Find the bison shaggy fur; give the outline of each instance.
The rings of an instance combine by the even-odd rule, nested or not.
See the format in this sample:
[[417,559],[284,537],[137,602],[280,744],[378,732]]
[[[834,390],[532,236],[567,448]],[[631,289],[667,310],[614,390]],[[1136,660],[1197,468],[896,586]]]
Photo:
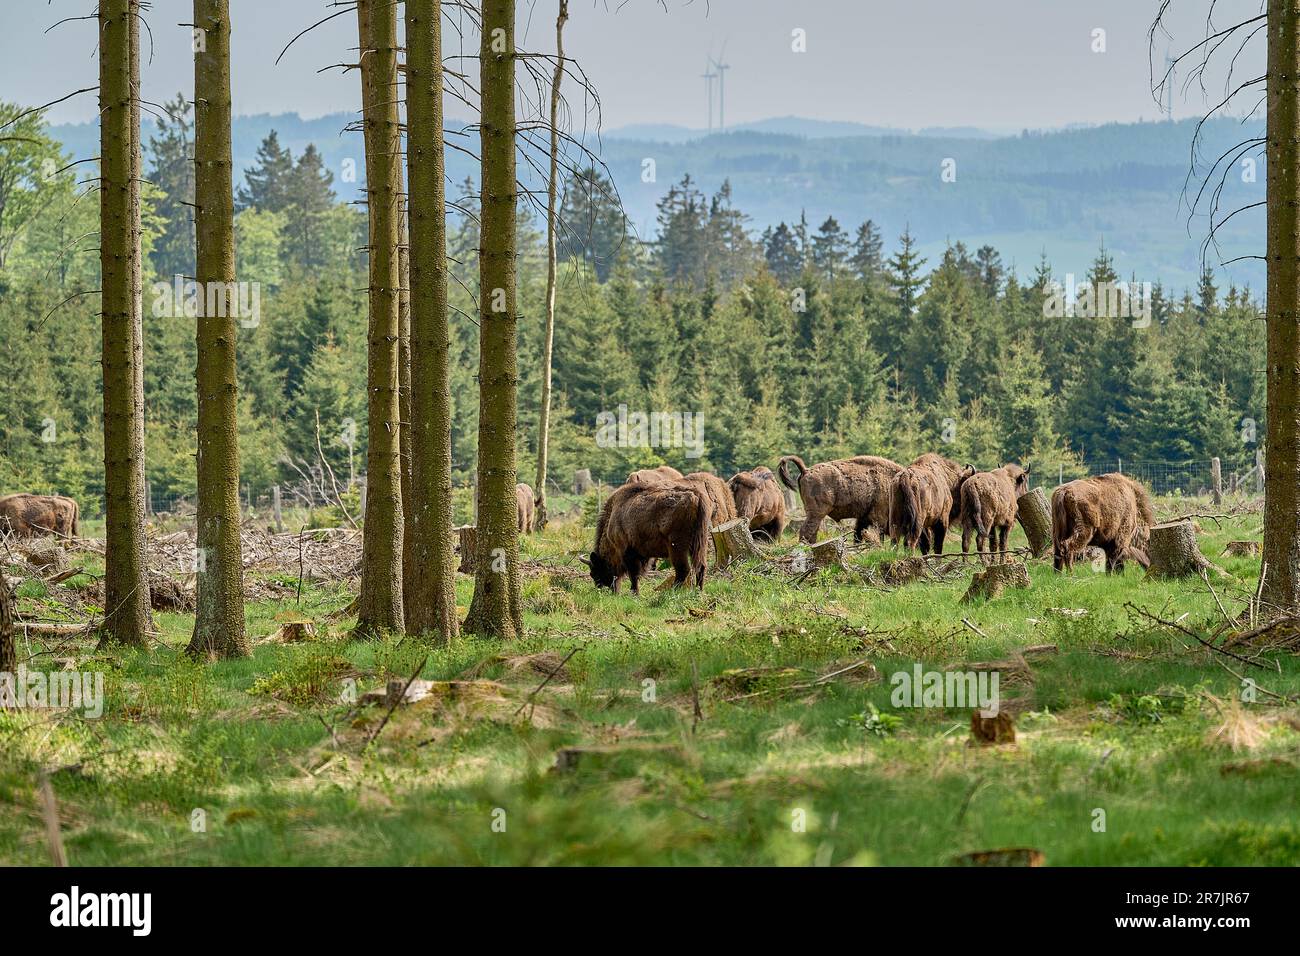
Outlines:
[[627,575],[634,595],[648,562],[658,558],[667,558],[675,569],[675,586],[683,586],[693,568],[696,587],[703,587],[708,558],[710,503],[703,493],[691,484],[680,482],[672,485],[626,484],[615,490],[603,507],[597,523],[595,545],[588,562],[593,583],[617,592],[619,581]]
[[662,465],[652,469],[641,469],[631,472],[626,480],[626,484],[633,484],[653,482],[658,483],[680,480],[684,477],[680,471],[668,465]]
[[925,453],[894,475],[890,491],[889,512],[889,531],[892,542],[896,544],[901,540],[908,549],[920,548],[922,554],[941,553],[948,526],[958,516],[960,508],[960,489],[964,481],[974,474],[973,466],[959,464],[934,453]]
[[990,551],[1005,552],[1010,528],[1016,519],[1018,498],[1027,492],[1029,469],[1015,464],[1008,464],[988,472],[978,472],[962,483],[960,490],[960,513],[963,527],[962,536],[962,552],[968,552],[971,536],[975,536],[977,550],[987,564],[991,561]]
[[1051,498],[1054,568],[1059,571],[1071,569],[1076,558],[1089,546],[1099,547],[1106,554],[1106,573],[1123,572],[1125,558],[1132,557],[1144,567],[1150,567],[1146,551],[1150,528],[1154,522],[1154,512],[1148,491],[1140,483],[1120,473],[1109,474],[1072,481],[1055,488]]
[[29,537],[45,534],[53,534],[65,538],[79,536],[79,507],[76,501],[65,496],[18,493],[0,497],[0,533],[7,531],[18,537]]
[[786,525],[785,500],[772,471],[763,465],[750,471],[740,471],[727,482],[735,502],[737,516],[748,519],[751,530],[765,535],[772,542],[779,538]]
[[517,514],[517,524],[519,533],[528,534],[533,533],[536,511],[536,503],[534,493],[531,487],[525,483],[517,483],[516,488]]
[[[860,540],[868,528],[882,534],[888,526],[889,510],[889,491],[892,479],[903,467],[883,457],[864,455],[852,458],[820,463],[809,468],[799,456],[785,456],[779,462],[777,471],[783,484],[799,493],[806,516],[799,533],[800,542],[811,545],[815,542],[822,520],[828,517],[833,521],[855,518],[855,537]],[[790,467],[797,469],[797,478],[790,478]]]
[[674,484],[685,484],[693,487],[704,495],[710,506],[710,527],[715,527],[737,517],[736,505],[730,488],[727,483],[717,476],[707,472],[693,472]]

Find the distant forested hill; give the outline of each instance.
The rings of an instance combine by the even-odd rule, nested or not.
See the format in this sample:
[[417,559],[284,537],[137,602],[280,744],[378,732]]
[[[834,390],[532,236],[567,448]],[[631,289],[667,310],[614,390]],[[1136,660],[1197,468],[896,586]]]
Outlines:
[[[880,226],[889,245],[909,226],[922,253],[934,263],[948,240],[965,242],[972,249],[989,242],[1024,275],[1046,254],[1058,272],[1084,272],[1103,242],[1121,275],[1162,282],[1170,289],[1195,288],[1201,243],[1209,228],[1203,218],[1191,222],[1180,198],[1189,169],[1194,121],[1123,124],[996,137],[982,130],[884,131],[875,127],[784,118],[710,136],[679,127],[644,127],[587,136],[587,145],[608,164],[634,226],[644,239],[654,235],[656,205],[670,186],[688,173],[706,194],[730,179],[735,207],[748,215],[754,231],[805,215],[813,228],[830,215],[850,226],[870,217]],[[353,160],[360,172],[361,135],[343,131],[352,114],[338,113],[308,121],[294,114],[245,116],[234,121],[235,167],[251,166],[258,144],[272,128],[295,156],[313,142],[332,172],[340,199],[356,199],[343,175],[345,160]],[[1261,253],[1263,241],[1262,209],[1235,216],[1219,233],[1223,259]],[[1240,140],[1260,134],[1261,124],[1224,119],[1206,125],[1200,155],[1205,166]],[[1240,163],[1231,171],[1221,200],[1223,212],[1263,198],[1263,161],[1259,158],[1255,183],[1244,182]],[[95,155],[97,134],[92,123],[52,127],[76,158]],[[1222,271],[1224,278],[1262,288],[1262,263],[1247,260]],[[456,183],[476,173],[472,158],[454,150],[448,154],[449,176]],[[955,160],[956,182],[942,181],[943,163]],[[654,160],[654,182],[642,182],[643,163]]]

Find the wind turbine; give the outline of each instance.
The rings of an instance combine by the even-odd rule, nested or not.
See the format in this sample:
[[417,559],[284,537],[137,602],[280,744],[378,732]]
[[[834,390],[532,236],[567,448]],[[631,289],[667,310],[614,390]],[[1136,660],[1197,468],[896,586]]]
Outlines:
[[725,71],[730,69],[730,65],[724,62],[726,42],[724,41],[720,55],[718,60],[712,60],[712,66],[717,72],[719,83],[719,130],[725,132]]
[[708,101],[708,131],[711,133],[713,129],[713,82],[719,75],[710,70],[711,59],[706,59],[706,73],[701,75],[706,82],[706,89]]

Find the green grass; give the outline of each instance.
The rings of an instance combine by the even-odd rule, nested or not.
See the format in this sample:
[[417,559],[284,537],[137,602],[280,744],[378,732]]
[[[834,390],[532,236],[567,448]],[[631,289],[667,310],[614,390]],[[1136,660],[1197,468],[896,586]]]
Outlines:
[[[252,659],[201,667],[181,655],[193,619],[160,613],[161,645],[146,652],[98,653],[90,643],[59,646],[54,655],[106,674],[106,712],[98,721],[50,711],[0,714],[0,864],[48,862],[37,784],[42,767],[52,773],[68,856],[73,864],[819,864],[942,865],[962,852],[1016,846],[1038,847],[1050,865],[1288,865],[1300,862],[1300,710],[1261,693],[1257,704],[1238,704],[1240,665],[1139,616],[1126,603],[1204,633],[1222,617],[1203,581],[1147,582],[1135,566],[1115,578],[1081,567],[1068,577],[1032,564],[1032,586],[979,605],[960,603],[969,575],[885,591],[864,587],[856,575],[828,573],[803,581],[750,568],[712,576],[703,592],[597,593],[572,555],[588,544],[591,530],[568,524],[525,542],[527,638],[508,645],[469,639],[438,649],[410,640],[349,642],[346,622],[325,620],[352,597],[343,587],[305,587],[301,608],[292,599],[248,605],[249,632],[261,638],[292,617],[315,620],[321,639],[302,645],[260,645]],[[1051,643],[1060,652],[1031,657],[1032,683],[1002,686],[1004,699],[1022,693],[1015,745],[973,747],[966,710],[893,708],[889,675],[920,662],[929,668],[1005,659],[1021,647]],[[1229,614],[1239,612],[1258,572],[1258,560],[1219,558],[1224,542],[1257,533],[1258,515],[1206,526],[1201,548],[1230,575],[1210,580]],[[346,695],[409,677],[426,656],[422,677],[443,682],[427,700],[398,710],[372,743],[386,707],[353,708]],[[1276,695],[1300,694],[1300,662],[1285,653],[1250,674]],[[860,669],[812,688],[785,690],[866,658],[879,673],[873,682]],[[50,615],[46,590],[24,585],[19,609]],[[564,773],[553,769],[558,750],[600,746]],[[1250,746],[1234,751],[1220,729],[1226,724],[1256,732]],[[887,549],[851,557],[856,567],[899,556]],[[572,650],[564,672],[535,694],[546,672]],[[468,606],[472,581],[461,577],[457,599]],[[1050,609],[1086,609],[1075,618]]]

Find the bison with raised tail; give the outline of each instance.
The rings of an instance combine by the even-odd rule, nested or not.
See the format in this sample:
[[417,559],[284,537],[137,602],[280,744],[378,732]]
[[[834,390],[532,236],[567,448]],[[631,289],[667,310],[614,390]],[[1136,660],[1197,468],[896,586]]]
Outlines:
[[1107,573],[1122,572],[1126,558],[1131,557],[1145,568],[1150,566],[1146,550],[1150,528],[1154,522],[1154,512],[1148,492],[1140,483],[1120,473],[1109,474],[1071,481],[1056,488],[1051,497],[1054,567],[1057,571],[1070,570],[1076,557],[1088,546],[1097,546],[1105,552]]
[[894,545],[901,541],[909,549],[919,548],[922,554],[941,553],[949,524],[960,514],[960,487],[974,472],[973,465],[964,466],[933,453],[925,453],[894,475],[889,502],[889,534]]
[[735,502],[737,516],[748,519],[751,530],[756,534],[761,533],[772,541],[777,541],[786,525],[786,513],[784,496],[777,484],[776,477],[770,469],[761,466],[749,471],[738,472],[727,483]]
[[1006,552],[1009,531],[1017,516],[1017,499],[1028,491],[1029,468],[1012,463],[991,471],[977,473],[962,483],[960,490],[960,513],[963,527],[962,536],[962,552],[968,552],[972,533],[976,539],[976,547],[984,563],[991,563],[992,557],[988,552]]
[[597,524],[594,550],[587,561],[593,582],[599,587],[607,587],[616,593],[621,577],[628,576],[633,594],[638,593],[639,580],[651,559],[666,558],[673,564],[676,586],[683,586],[693,568],[696,587],[703,587],[708,557],[710,504],[703,493],[685,482],[671,484],[626,484],[615,490],[603,507]]
[[[779,460],[777,472],[783,485],[799,493],[807,515],[798,535],[802,543],[810,545],[815,542],[822,520],[827,517],[834,521],[850,518],[855,519],[855,538],[860,539],[868,528],[882,534],[887,529],[889,517],[889,491],[892,478],[903,469],[897,463],[881,457],[864,455],[852,458],[820,463],[808,468],[799,456],[785,456]],[[797,478],[791,478],[790,467],[797,469]]]
[[76,501],[64,496],[15,493],[0,498],[0,533],[9,532],[18,537],[31,537],[43,534],[52,534],[65,539],[79,536],[79,507]]

